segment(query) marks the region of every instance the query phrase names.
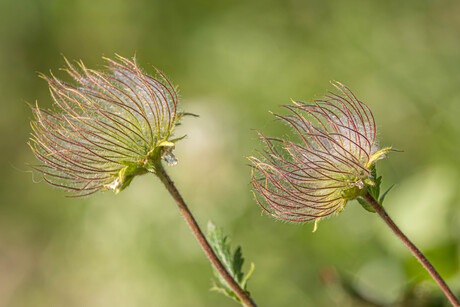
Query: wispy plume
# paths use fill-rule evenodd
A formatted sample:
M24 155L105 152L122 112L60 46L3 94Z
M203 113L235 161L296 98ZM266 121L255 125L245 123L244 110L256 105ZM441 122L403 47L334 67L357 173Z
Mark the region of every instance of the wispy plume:
M330 93L321 100L317 100L310 104L294 101L292 105L282 106L289 111L288 115L273 115L292 127L298 142L284 139L268 138L259 132L261 139L268 149L256 156L249 157L253 167L252 184L256 194L256 199L266 212L280 219L297 222L316 221L315 225L321 219L334 213L340 213L344 208L348 200L354 199L365 192L365 185L374 185L371 170L375 162L384 157L391 148L380 149L376 140L376 125L374 117L368 106L358 99L346 86L338 82L333 84L339 93Z
M81 61L73 65L65 59L67 67L63 69L74 80L73 84L62 81L54 76L41 75L48 83L53 103L53 110L44 110L37 105L32 107L35 119L31 124L33 131L29 144L35 155L43 163L32 167L42 173L46 182L71 192L75 196L83 196L102 190L113 190L117 193L127 186L135 176L152 171L154 159L163 157L171 166L177 162L172 152L176 141L173 137L173 131L183 114L177 111L178 97L175 88L167 78L157 69L155 78L143 73L138 66L135 58L130 60L117 55L115 59L104 58L107 64L104 70L95 70L87 68Z

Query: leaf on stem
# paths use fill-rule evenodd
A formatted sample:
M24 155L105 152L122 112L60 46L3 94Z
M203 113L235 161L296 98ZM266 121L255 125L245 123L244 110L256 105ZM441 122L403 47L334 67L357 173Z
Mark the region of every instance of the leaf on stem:
M247 283L255 268L254 264L252 263L249 271L246 275L242 270L244 260L240 246L237 247L233 254L231 250L231 242L230 238L224 235L221 228L217 227L209 220L207 230L208 232L207 237L212 248L228 272L240 287L249 294L247 290ZM220 292L240 302L240 300L219 273L213 267L215 278L212 290Z

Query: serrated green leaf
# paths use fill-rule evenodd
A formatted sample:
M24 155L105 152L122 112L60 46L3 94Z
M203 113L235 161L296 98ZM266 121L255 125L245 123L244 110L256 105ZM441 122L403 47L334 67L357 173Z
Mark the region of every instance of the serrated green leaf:
M378 201L381 206L383 206L383 202L386 196L395 185L394 184L390 186L382 195L379 199Z
M373 186L369 185L367 187L368 191L375 199L379 199L381 182L382 182L382 178L381 176L377 176L377 171L375 165L372 165L370 169L371 169L371 175L375 184Z
M207 236L210 244L215 253L231 276L241 288L249 294L247 290L247 283L254 270L254 265L252 264L248 273L246 274L241 270L244 262L241 247L237 247L234 253L231 252L231 240L226 236L224 236L221 228L217 227L210 221L208 224L208 234ZM217 291L226 295L240 302L239 298L237 296L218 272L213 267L214 274L216 278L214 281L213 286L211 290Z
M366 210L373 213L377 212L373 209L373 208L365 199L361 198L357 198L357 200L362 207Z
M242 247L238 246L233 256L233 273L234 271L236 275L236 279L240 282L242 278L244 274L243 274L241 270L244 262L244 258L242 256L241 248Z

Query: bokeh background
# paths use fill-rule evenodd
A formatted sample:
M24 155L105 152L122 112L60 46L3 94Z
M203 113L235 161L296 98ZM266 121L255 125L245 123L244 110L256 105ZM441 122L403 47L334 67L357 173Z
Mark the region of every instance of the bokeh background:
M275 121L268 111L283 112L278 106L292 99L310 101L332 89L329 80L341 80L372 108L379 125L380 143L405 150L379 162L379 171L384 177L383 188L397 184L386 200L386 208L403 230L423 249L456 293L460 295L459 249L460 237L460 2L455 0L435 1L419 0L397 1L360 0L306 1L229 1L15 0L0 0L0 164L0 306L238 306L230 299L211 291L212 270L164 188L153 175L136 178L129 188L117 196L109 192L74 200L31 174L25 163L36 161L27 146L31 113L27 104L37 101L43 108L52 105L46 83L36 75L51 70L61 77L62 54L71 59L82 59L88 67L103 67L101 56L137 56L140 65L152 73L151 64L161 69L180 87L182 110L199 114L200 118L186 118L180 132L189 136L177 145L178 164L169 170L203 228L210 219L223 228L243 250L247 269L251 261L257 266L248 287L259 306L448 306L438 288L378 217L362 209L356 202L350 203L344 213L320 223L318 231L312 235L312 224L299 225L279 222L263 214L254 201L249 186L250 169L246 157L260 147L253 129L279 137L290 131Z

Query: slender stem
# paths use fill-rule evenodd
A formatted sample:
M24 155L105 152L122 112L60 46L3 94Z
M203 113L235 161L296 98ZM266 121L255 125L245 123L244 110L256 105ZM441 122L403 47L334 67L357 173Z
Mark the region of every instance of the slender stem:
M424 255L407 237L399 228L390 217L384 208L367 192L364 196L363 196L384 221L387 225L404 244L412 253L429 273L439 286L446 296L452 305L456 307L460 306L460 302L448 286L440 275L433 266Z
M173 182L165 171L160 162L155 167L156 174L163 183L177 204L180 212L189 226L204 252L212 264L237 296L245 307L258 307L249 296L235 281L225 268L218 257L217 257L200 228L192 214L188 208L182 197L176 188Z

